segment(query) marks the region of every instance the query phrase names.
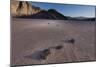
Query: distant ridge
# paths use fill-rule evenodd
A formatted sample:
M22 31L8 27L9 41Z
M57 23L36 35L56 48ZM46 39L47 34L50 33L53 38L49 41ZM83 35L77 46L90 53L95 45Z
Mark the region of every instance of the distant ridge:
M90 18L86 17L68 17L68 20L72 20L81 21L79 20L86 21L96 21L96 18L94 17Z

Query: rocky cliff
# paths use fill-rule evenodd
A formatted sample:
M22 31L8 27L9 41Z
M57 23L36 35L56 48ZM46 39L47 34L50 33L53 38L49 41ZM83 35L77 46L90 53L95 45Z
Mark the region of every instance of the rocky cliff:
M29 2L25 1L11 1L11 12L12 16L26 16L35 14L41 11L42 10L38 7L32 6Z

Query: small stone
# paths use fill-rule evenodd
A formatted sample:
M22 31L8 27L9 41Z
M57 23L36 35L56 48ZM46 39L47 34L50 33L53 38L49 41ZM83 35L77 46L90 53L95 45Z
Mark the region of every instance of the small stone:
M64 47L61 45L57 46L56 45L55 49L60 49Z

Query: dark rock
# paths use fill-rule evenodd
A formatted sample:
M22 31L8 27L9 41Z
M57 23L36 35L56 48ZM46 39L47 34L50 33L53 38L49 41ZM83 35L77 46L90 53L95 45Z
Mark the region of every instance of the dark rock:
M72 38L73 39L68 40L68 42L74 44L75 42L76 41Z
M59 49L63 48L63 46L61 45L59 45L53 48L60 50Z
M70 43L74 44L75 43L75 39L72 38L68 39L67 38L64 40L62 41L66 43Z
M45 60L50 53L50 50L49 49L45 49L43 50L37 51L32 54L28 56L25 56L25 57L36 60Z

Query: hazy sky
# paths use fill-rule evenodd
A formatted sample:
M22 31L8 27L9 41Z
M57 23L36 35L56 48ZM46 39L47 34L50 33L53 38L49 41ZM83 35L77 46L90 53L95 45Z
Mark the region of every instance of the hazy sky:
M77 17L81 17L79 16L84 17L95 17L95 6L83 5L85 6L81 5L77 5L67 4L59 4L47 3L33 2L32 1L32 5L34 5L46 10L51 9L55 9L59 12L66 16Z

